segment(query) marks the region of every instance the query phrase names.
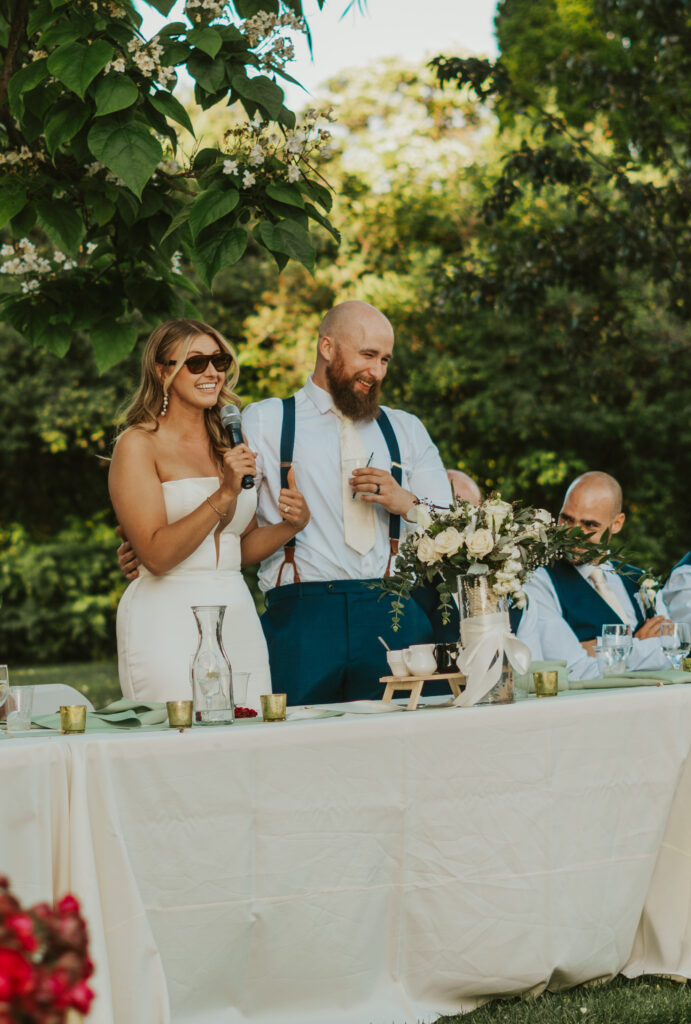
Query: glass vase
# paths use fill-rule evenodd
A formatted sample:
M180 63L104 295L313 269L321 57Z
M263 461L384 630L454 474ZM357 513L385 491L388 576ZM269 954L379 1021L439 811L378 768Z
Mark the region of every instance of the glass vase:
M502 614L506 616L508 629L508 602L506 597L495 595L489 587L486 576L460 576L458 582L458 595L461 626L461 646L463 646L463 621L480 616ZM478 703L483 704L505 704L513 702L514 698L513 669L505 654L502 652L502 669L500 679Z
M191 677L194 706L194 722L201 724L233 723L234 719L234 709L232 697L232 670L222 642L222 625L227 606L192 606L199 634L198 646L191 663Z

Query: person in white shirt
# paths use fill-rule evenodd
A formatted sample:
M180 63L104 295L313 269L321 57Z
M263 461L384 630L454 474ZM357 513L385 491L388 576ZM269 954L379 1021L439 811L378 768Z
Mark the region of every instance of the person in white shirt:
M472 505L478 507L482 501L482 496L481 491L477 483L466 473L460 470L454 469L447 469L446 472L453 491L457 499L467 501Z
M549 567L536 570L524 587L532 613L521 620L516 635L530 646L533 660L566 660L571 679L597 678L600 671L595 655L595 645L604 624L621 622L630 624L634 639L626 666L627 670L652 670L668 667L661 647L659 633L665 614L651 615L639 595L637 583L643 572L632 566L617 566L611 561L575 564L562 560ZM617 535L624 525L621 487L611 475L600 472L587 472L575 479L567 490L559 518L560 523L573 527L578 526L596 542L607 532Z
M266 595L267 609L261 619L268 644L273 691L287 693L290 704L382 697L378 679L389 672L380 636L394 649L414 644L458 640L458 618L443 626L439 616L435 589L421 589L406 604L399 631L393 633L390 601L375 584L391 570L400 543L416 525L405 518L420 500L445 508L450 504L451 490L439 455L420 419L409 413L379 405L380 389L393 353L394 331L382 312L364 301L346 301L328 312L320 325L315 369L301 389L289 399L272 398L248 406L241 421L247 444L256 456L257 520L263 527L293 521L303 494L312 518L295 540L262 560L258 583ZM121 570L130 579L136 578L138 561L127 541L117 550Z
M279 506L278 496L289 465L293 466L296 482L311 510L311 520L293 544L262 561L258 583L267 596L267 610L261 620L268 643L274 691L287 691L289 703L313 703L382 696L378 677L389 673L379 635L393 648L458 637L458 622L435 632L433 609L408 600L399 633L392 632L390 601L368 585L390 572L398 546L415 524L405 518L421 499L446 507L451 499L449 484L438 452L421 421L410 413L378 405L380 390L393 352L394 332L389 320L378 310L365 302L347 301L333 308L320 324L315 371L291 400L269 399L250 405L243 415L243 428L248 445L257 452L258 521L263 524L278 523L290 510L290 501Z
M663 599L673 621L691 623L691 551L672 569L670 576L662 592Z

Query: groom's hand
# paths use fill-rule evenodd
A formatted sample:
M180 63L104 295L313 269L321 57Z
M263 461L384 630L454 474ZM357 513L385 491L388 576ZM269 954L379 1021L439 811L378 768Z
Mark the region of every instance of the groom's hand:
M354 492L358 493L362 501L380 504L390 513L405 516L417 502L416 496L399 485L390 472L372 467L354 469L350 482Z
M129 581L139 577L138 566L140 563L133 549L125 536L121 526L116 526L116 533L122 538L123 542L117 550L118 562L122 572Z

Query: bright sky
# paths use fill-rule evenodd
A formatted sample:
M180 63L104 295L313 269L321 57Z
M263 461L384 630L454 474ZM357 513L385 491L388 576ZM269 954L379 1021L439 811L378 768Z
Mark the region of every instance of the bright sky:
M378 58L396 56L419 61L438 54L460 55L469 51L491 56L497 54L493 26L497 0L368 0L366 10L363 14L356 5L340 20L349 0L328 0L320 12L316 0L304 0L303 4L312 35L314 59L310 59L308 48L300 36L296 40L296 59L286 70L308 89L312 89L343 68L367 65ZM167 20L181 20L184 3L180 0L165 20L141 0L136 5L145 17L143 32L148 39ZM287 107L295 109L305 105L307 99L304 92L285 83Z

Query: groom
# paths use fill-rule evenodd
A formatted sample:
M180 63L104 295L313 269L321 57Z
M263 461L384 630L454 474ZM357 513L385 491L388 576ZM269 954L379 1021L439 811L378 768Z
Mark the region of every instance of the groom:
M311 521L291 545L262 561L258 582L268 603L262 622L268 645L274 691L287 692L289 704L330 702L381 697L383 690L377 679L389 672L380 636L393 648L458 637L458 621L445 628L438 622L433 594L421 591L407 603L398 633L392 631L390 600L368 586L391 571L399 544L414 527L411 512L421 498L441 507L450 505L450 487L437 450L420 420L411 414L379 405L380 390L394 349L394 330L385 315L365 301L347 301L328 311L319 328L315 369L297 394L286 400L272 398L250 405L243 415L243 431L250 447L257 452L258 525L279 522L290 506L278 507L278 495L293 464L296 481L311 510ZM119 550L120 567L131 579L137 561L126 543Z
M391 570L399 544L415 526L412 511L421 498L448 507L451 492L438 452L421 421L411 414L379 405L380 390L394 349L394 330L384 314L364 301L346 301L327 313L319 328L315 369L298 393L285 401L273 398L251 405L243 415L243 427L249 446L258 452L258 524L277 522L286 510L277 506L277 495L292 463L298 485L311 508L311 521L290 546L263 561L258 581L266 596L267 610L261 618L268 644L274 690L287 692L290 704L382 697L379 677L389 673L380 636L394 649L444 638L432 608L408 600L398 634L391 629L390 601L364 583L377 581ZM457 622L445 634L447 638L458 637Z

